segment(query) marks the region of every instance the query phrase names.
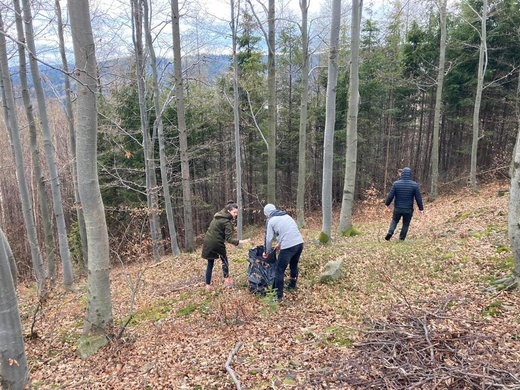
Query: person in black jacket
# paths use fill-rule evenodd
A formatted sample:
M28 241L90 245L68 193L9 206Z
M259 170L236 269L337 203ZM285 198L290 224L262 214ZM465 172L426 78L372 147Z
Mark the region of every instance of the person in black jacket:
M414 199L421 214L424 212L423 204L419 186L416 182L411 179L411 169L408 167L404 167L401 173L400 179L394 182L384 204L389 211L390 205L394 200L394 207L393 216L385 240L389 241L393 235L396 228L401 218L403 219L402 226L399 237L401 241L405 240L414 211Z
M234 237L234 231L233 220L238 216L238 205L231 200L223 209L215 214L208 228L203 242L202 253L202 258L207 259L208 262L205 276L206 286L206 291L210 291L213 267L216 259L220 258L222 262L222 269L226 287L234 283L229 275L229 264L226 249L226 242L236 246L249 242L249 239L239 240Z

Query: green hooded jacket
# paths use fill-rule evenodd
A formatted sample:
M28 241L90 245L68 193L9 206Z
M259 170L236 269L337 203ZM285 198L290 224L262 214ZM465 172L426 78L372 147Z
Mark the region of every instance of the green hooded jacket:
M233 217L229 212L224 209L215 214L209 226L203 241L202 254L202 258L209 259L215 259L221 256L225 257L227 256L225 243L227 242L234 245L238 245L240 241L236 238L234 238Z

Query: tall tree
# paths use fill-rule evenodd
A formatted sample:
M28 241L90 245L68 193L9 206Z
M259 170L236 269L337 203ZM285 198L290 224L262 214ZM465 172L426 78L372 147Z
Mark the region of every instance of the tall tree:
M87 297L87 309L82 338L77 352L82 356L88 356L94 353L107 342L105 334L113 322L109 272L109 242L103 202L100 191L97 168L97 95L98 91L97 64L88 0L68 0L68 5L76 66L74 73L77 84L77 105L75 127L77 131L77 147L76 151L77 161L78 187L84 213L87 237L89 258L88 264Z
M268 153L268 168L267 199L269 203L276 204L276 158L277 126L277 104L276 81L276 73L275 54L276 50L275 29L275 0L268 0L268 38L267 42L268 50L268 124L269 131L268 134L268 142L269 146Z
M360 36L362 5L362 0L352 0L352 7L351 36L351 55L349 85L349 98L347 118L346 141L345 172L343 195L340 216L339 229L341 234L346 234L348 230L352 227L352 213L354 201L356 180L357 164L358 113L359 109L359 61Z
M328 243L331 237L332 215L332 191L334 138L336 109L336 92L338 73L338 60L339 40L341 9L341 0L333 0L332 5L331 24L329 48L329 55L327 85L326 100L326 111L323 150L322 189L322 230L320 234L320 242L324 243Z
M31 8L31 4L29 0L22 0L26 42L29 49L29 60L33 84L38 104L38 109L43 141L44 150L48 169L49 169L52 200L58 238L58 244L62 265L63 282L65 286L71 286L74 280L70 255L70 251L68 243L67 230L60 187L59 175L55 158L55 152L49 122L46 105L46 100L36 56L36 49L34 33L32 21L33 19Z
M145 0L143 4L144 8L144 31L147 49L150 57L150 62L152 73L153 100L155 113L154 130L157 134L157 138L159 146L159 156L161 176L162 189L166 211L168 227L171 249L173 254L179 255L180 251L177 239L177 234L173 215L173 211L171 199L165 148L163 114L165 108L161 108L160 99L159 79L157 72L157 63L150 25L148 2ZM166 103L169 103L169 98Z
M431 157L431 184L430 199L435 200L438 195L439 160L439 138L441 117L442 99L443 86L444 82L446 43L446 37L447 33L446 28L446 18L447 0L439 0L440 32L439 59L437 78L437 83L434 118L433 129L432 152Z
M237 225L237 238L242 240L243 216L242 176L241 154L240 135L239 94L239 78L237 54L237 29L240 6L240 0L238 1L236 6L237 12L235 16L235 0L230 0L231 16L232 50L233 74L233 117L234 125L235 147L236 175L236 200L238 208Z
M146 56L143 44L143 35L144 21L147 17L144 14L147 7L147 0L131 0L132 16L134 52L135 58L140 119L141 123L142 145L144 156L144 160L146 184L146 194L147 202L149 227L152 240L153 257L157 263L160 259L158 238L158 213L157 188L155 174L155 162L153 158L153 145L149 127L149 116L147 104L146 91L146 78L148 73L145 58Z
M55 13L56 13L61 64L64 74L63 80L64 82L65 109L69 132L69 141L73 159L71 166L72 179L74 191L75 210L80 237L81 249L81 256L83 261L83 265L86 267L88 263L88 251L86 233L85 223L78 190L76 161L76 137L74 125L74 116L72 107L71 86L70 81L68 60L66 54L64 33L60 0L55 0Z
M19 1L15 0L13 3L16 15L16 22L18 41L18 47L19 69L21 91L29 129L30 143L33 173L34 180L36 184L40 210L40 215L42 223L44 244L47 263L47 271L49 278L53 279L55 276L55 250L52 223L47 196L46 180L43 173L42 165L40 159L40 152L37 137L36 121L34 116L33 107L30 95L27 71L26 48L24 43L25 39L21 6Z
M308 25L308 0L299 0L302 19L300 29L301 29L302 51L301 84L302 91L300 109L299 138L298 161L298 181L296 207L298 226L301 228L305 226L305 215L304 210L307 167L306 157L307 147L307 114L308 110L309 80L309 48Z
M16 112L16 105L13 92L6 45L6 32L2 16L0 15L0 70L1 76L2 98L4 106L5 121L8 131L12 148L19 191L25 227L30 247L33 269L38 287L38 293L45 296L45 281L46 277L39 245L38 240L36 226L32 210L32 203L25 173L25 164L23 158L22 146L19 131L18 119Z
M180 29L180 17L178 0L171 0L173 48L174 56L174 69L176 101L178 124L180 151L183 198L185 245L185 251L192 252L195 248L193 222L192 199L191 183L189 166L188 141L185 112L184 93L184 85L182 71L182 67Z
M470 183L473 193L476 193L478 189L477 182L477 161L478 143L480 135L480 111L484 78L487 66L487 12L488 4L487 0L483 0L482 5L482 12L480 15L475 9L475 12L480 19L481 23L480 37L479 58L477 80L477 84L474 107L472 130L471 164L470 175Z
M22 329L15 287L12 276L12 271L6 247L8 243L2 230L0 228L0 339L0 385L1 389L20 390L24 389L28 379L28 366L24 346Z

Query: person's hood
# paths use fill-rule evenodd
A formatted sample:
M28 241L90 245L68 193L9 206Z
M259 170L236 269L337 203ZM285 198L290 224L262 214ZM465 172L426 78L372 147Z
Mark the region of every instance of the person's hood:
M214 215L214 218L233 219L233 217L229 212L224 209L218 212Z
M276 211L276 207L272 204L269 203L264 206L264 213L265 217L270 217L270 214L275 211Z
M401 174L401 180L411 180L412 178L411 169L408 167L404 167Z

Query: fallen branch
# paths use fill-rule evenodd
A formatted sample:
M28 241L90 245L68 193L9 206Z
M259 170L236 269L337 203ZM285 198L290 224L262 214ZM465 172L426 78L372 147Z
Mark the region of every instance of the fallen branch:
M239 380L237 379L234 371L230 366L231 363L233 358L236 354L243 344L243 342L237 342L234 349L230 353L226 362L225 367L227 371L233 380L235 384L237 389L239 390L241 389L241 385Z

